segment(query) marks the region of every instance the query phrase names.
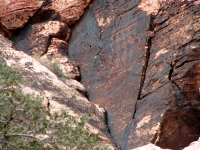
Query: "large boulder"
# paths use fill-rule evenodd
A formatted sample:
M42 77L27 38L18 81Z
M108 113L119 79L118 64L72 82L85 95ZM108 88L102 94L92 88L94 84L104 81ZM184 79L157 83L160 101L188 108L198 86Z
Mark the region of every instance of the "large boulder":
M31 23L42 22L49 20L58 20L63 22L67 24L67 25L71 25L75 23L76 21L80 19L80 18L84 12L85 8L87 8L89 5L91 1L92 0L46 0L43 7L37 13L30 21Z
M45 0L47 1L41 0L26 0L28 1L20 0L1 0L0 3L0 20L1 26L3 26L7 29L13 30L24 26L29 20L31 18L31 21L32 22L41 22L49 20L58 20L64 22L69 25L75 24L74 23L78 20L79 20L82 15L83 14L86 7L90 4L91 0L75 0L77 1L71 0ZM43 2L45 4L42 6ZM30 17L34 16L33 15L35 16L32 18ZM38 14L34 15L35 13L36 13Z
M81 76L80 75L78 63L69 59L67 55L67 51L68 47L67 41L70 35L70 29L67 25L71 25L76 22L80 18L83 13L85 8L90 4L90 0L80 0L76 1L66 0L46 0L40 9L29 21L26 27L19 32L15 32L15 35L11 38L14 42L18 50L21 50L25 52L30 55L36 55L43 56L41 59L44 61L49 60L53 63L57 63L64 73L67 78L71 78L73 79L80 80ZM2 31L0 27L0 33L5 36L11 35L2 26ZM29 2L25 3L24 5L28 5ZM8 12L9 10L12 8L8 8ZM3 12L6 10L2 10ZM1 17L4 18L4 16Z
M27 23L30 18L31 17L36 13L38 9L42 6L43 2L42 0L26 0L28 1L20 0L0 0L0 24L1 24L7 29L12 29L10 30L16 29L22 27Z
M74 27L69 43L68 53L71 58L80 63L82 82L89 94L89 100L103 107L107 110L107 119L111 135L121 149L126 150L147 144L151 142L163 148L182 149L191 142L197 140L200 134L199 103L200 105L199 88L200 87L199 70L200 45L199 36L200 27L199 20L199 11L200 13L199 1L178 0L162 1L140 0L131 1L120 0L118 1L94 1L79 23Z

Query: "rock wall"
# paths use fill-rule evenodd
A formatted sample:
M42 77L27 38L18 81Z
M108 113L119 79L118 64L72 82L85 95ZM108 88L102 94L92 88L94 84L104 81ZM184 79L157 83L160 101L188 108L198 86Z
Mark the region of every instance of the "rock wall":
M78 114L85 113L89 111L96 113L96 119L89 123L94 127L104 134L102 138L112 144L104 122L106 121L111 135L117 145L123 150L127 150L147 144L150 142L162 148L170 148L176 150L182 149L193 141L197 140L200 134L200 75L199 71L200 65L200 0L194 0L92 0L47 0L43 1L37 0L30 0L26 1L20 0L0 0L0 25L0 34L6 37L11 37L14 44L1 36L0 39L1 50L0 61L5 61L15 67L24 68L23 74L30 82L28 89L34 89L50 96L59 107L68 107ZM64 73L69 73L73 76L66 75L68 79L62 81L56 78L54 74L44 69L42 73L36 72L44 67L39 65L34 59L19 51L23 51L30 55L40 55L45 60L52 62L58 62ZM103 113L91 102L95 103L106 109L106 118L104 119ZM90 102L85 98L86 92L84 87L76 81L71 79L81 80L82 83L86 88ZM89 7L80 21L76 23L87 7ZM38 82L33 81L32 78L37 78ZM78 63L80 66L81 76L80 76Z
M105 108L107 112L107 121L110 131L112 137L119 146L124 150L147 144L151 142L163 148L181 149L189 144L189 143L198 139L200 132L199 106L200 98L200 93L199 89L200 85L199 72L200 63L199 59L200 53L200 22L200 0L174 0L166 1L136 0L100 1L94 0L90 8L86 12L83 18L73 27L68 50L69 56L80 64L82 78L82 82L89 94L89 100Z

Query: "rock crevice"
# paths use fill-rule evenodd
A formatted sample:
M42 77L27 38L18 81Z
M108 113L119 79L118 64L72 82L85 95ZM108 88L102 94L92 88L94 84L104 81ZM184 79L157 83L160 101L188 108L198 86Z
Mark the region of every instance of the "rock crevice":
M140 100L144 97L141 97L142 88L143 88L145 82L147 67L148 69L148 64L150 56L151 51L150 53L152 42L152 37L153 39L155 32L154 34L153 23L154 16L152 15L151 14L149 23L149 28L146 32L146 41L145 48L146 52L144 56L144 64L142 68L141 78L139 87L137 88L139 89L137 99L135 103L135 105L133 113L133 119L134 119L136 112L137 108L137 104L138 100Z

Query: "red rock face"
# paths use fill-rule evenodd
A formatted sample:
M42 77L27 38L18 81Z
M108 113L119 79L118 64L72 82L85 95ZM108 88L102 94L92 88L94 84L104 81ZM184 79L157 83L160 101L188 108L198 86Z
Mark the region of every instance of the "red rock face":
M167 1L157 1L157 3L152 1L130 1L121 0L117 1L94 1L91 7L80 22L74 27L69 44L69 56L80 63L81 66L82 82L89 93L89 99L93 102L107 109L107 117L111 135L117 144L124 150L144 145L150 142L154 143L162 148L181 149L186 146L192 141L197 140L200 133L199 107L200 101L199 93L200 81L199 76L200 58L200 40L199 36L200 28L199 17L200 13L199 1L178 1L173 0Z
M60 0L59 1L55 0L53 0L50 6L44 7L44 9L51 9L57 11L60 17L60 20L66 23L66 24L70 25L74 24L77 20L79 20L83 13L84 13L84 9L87 7L91 0Z
M42 2L34 0L26 1L1 1L4 7L0 7L0 35L9 36L12 34L9 29L15 29L23 26L32 15L29 23L20 33L12 38L17 48L31 54L31 53L38 54L53 61L58 61L63 69L72 72L76 78L80 76L77 63L68 59L67 54L67 49L69 44L69 56L80 64L82 82L86 88L89 94L89 99L107 110L106 116L111 135L114 140L122 150L128 150L151 142L163 148L181 149L186 146L191 142L197 140L200 134L200 75L199 71L200 67L200 13L199 0L121 0L101 0L103 1L94 0L92 4L81 20L74 27L69 43L65 42L69 39L70 31L68 25L74 24L80 17L83 13L85 8L89 5L90 0L47 0L42 6ZM86 90L82 87L78 89L84 96ZM75 87L75 85L68 84Z
M80 19L80 18L84 12L85 8L88 7L88 6L91 1L92 0L50 0L52 1L47 0L41 10L37 12L37 13L32 19L30 22L33 23L50 20L58 20L63 22L67 24L67 25L71 25L75 23L76 21Z
M22 0L0 0L0 21L4 27L5 26L8 29L13 29L11 30L21 27L23 27L26 22L27 24L27 22L41 6L43 3L43 1L35 0L28 0L26 1Z
M51 43L47 50L47 53L42 56L42 59L49 60L52 62L57 62L65 75L66 75L66 77L71 79L75 79L79 81L80 79L80 75L78 63L69 59L67 53L67 48L68 50L67 44L68 43L64 41L56 38L52 38L51 41Z
M199 1L188 2L190 1L178 2L169 1L162 4L162 11L159 12L153 24L156 27L154 28L155 36L152 40L151 51L150 49L151 54L149 60L149 64L146 73L146 77L143 89L142 94L146 100L150 95L154 95L154 98L159 97L161 102L164 98L158 92L160 88L168 92L169 90L165 85L170 84L170 94L167 96L170 101L169 107L163 118L159 133L153 141L156 144L162 147L167 148L182 149L192 141L197 140L200 132L199 123L199 107L198 107L200 99L199 90L199 71L200 63L199 59L200 53L200 49L199 32L200 28L199 23L199 11L200 13ZM185 142L180 142L181 138Z

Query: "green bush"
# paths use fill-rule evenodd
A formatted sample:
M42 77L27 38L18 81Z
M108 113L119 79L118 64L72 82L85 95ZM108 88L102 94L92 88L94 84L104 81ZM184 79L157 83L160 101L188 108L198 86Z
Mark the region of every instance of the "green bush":
M24 94L21 90L19 83L23 80L20 72L13 69L4 64L0 64L0 128L0 149L5 150L51 150L70 150L77 149L75 150L94 149L101 149L102 146L98 146L98 135L91 133L87 130L86 124L88 116L86 115L79 118L69 115L67 111L63 109L59 112L55 112L51 115L49 111L42 103L42 97L31 94Z

